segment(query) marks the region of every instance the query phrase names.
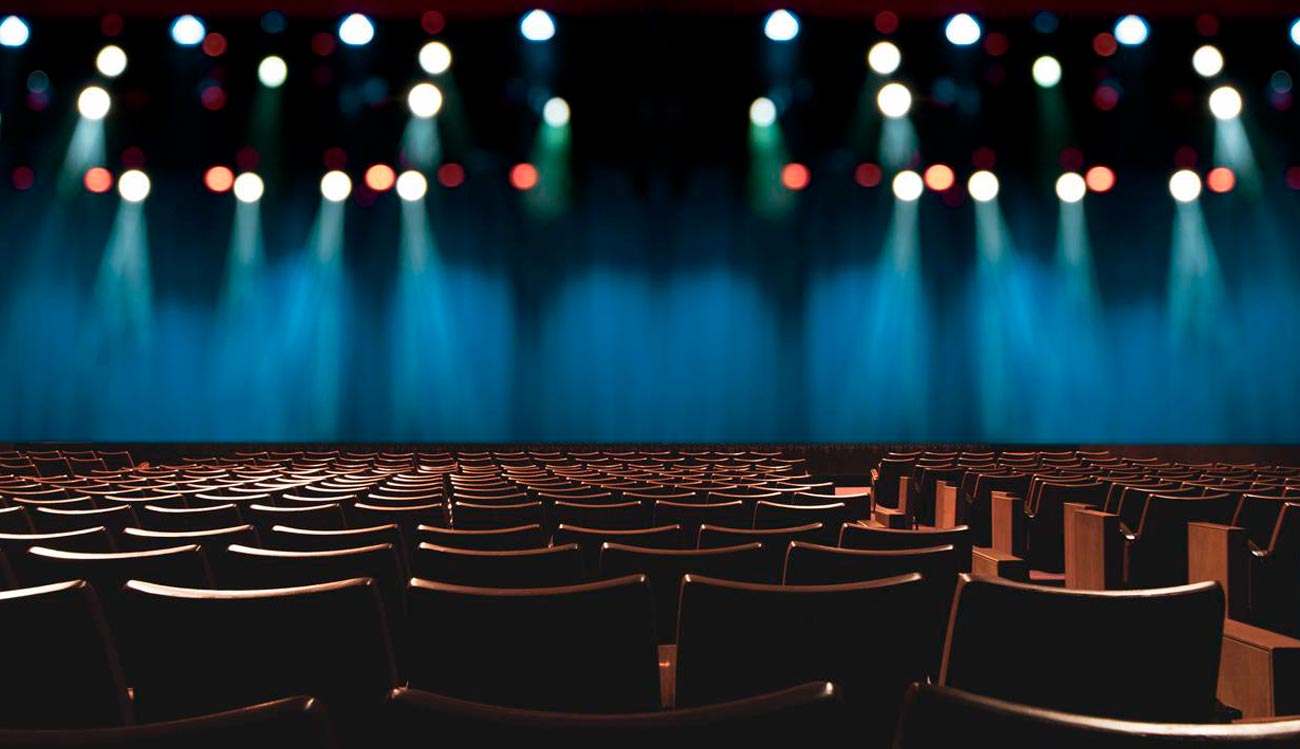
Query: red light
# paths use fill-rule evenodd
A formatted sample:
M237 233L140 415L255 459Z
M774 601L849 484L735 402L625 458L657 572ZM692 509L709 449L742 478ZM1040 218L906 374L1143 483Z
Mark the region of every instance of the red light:
M985 36L984 45L985 50L989 55L997 57L1004 55L1008 52L1010 45L1010 40L1005 34L998 32L994 32Z
M134 146L129 146L122 151L121 158L123 165L126 169L139 169L144 167L146 161L144 152L138 147Z
M376 164L367 169L364 176L365 184L372 190L376 192L383 192L389 190L394 186L396 179L396 175L392 167L384 164Z
M1212 192L1219 193L1226 193L1231 191L1235 187L1236 179L1234 172L1228 167L1221 166L1211 169L1206 178L1206 185Z
M881 168L875 164L871 163L862 163L855 168L854 175L854 180L861 186L865 188L871 188L880 185L883 179L883 174Z
M950 167L944 164L935 164L926 169L923 176L925 185L930 189L937 192L942 192L948 190L955 184L955 173Z
M113 182L113 175L106 169L102 167L92 167L85 172L83 182L87 190L93 193L100 194L107 192L112 188Z
M1061 152L1059 162L1062 168L1069 171L1076 171L1083 167L1084 159L1084 155L1080 149L1073 147L1066 147Z
M1207 13L1203 13L1196 18L1196 28L1201 35L1207 37L1213 36L1219 32L1219 21L1213 14Z
M1287 169L1286 174L1286 178L1287 186L1293 190L1300 190L1300 166L1292 166Z
M431 35L435 35L441 32L445 26L445 17L439 12L435 10L431 10L423 13L421 17L421 25L425 32Z
M1106 193L1114 187L1116 180L1115 172L1106 166L1094 166L1085 172L1085 183L1090 190L1097 193Z
M538 173L536 168L532 164L526 163L521 163L516 165L511 169L509 178L512 185L515 189L522 190L529 190L536 186L538 182Z
M348 160L346 152L341 147L331 147L324 152L323 158L323 162L327 169L334 170L342 170L346 165Z
M1196 150L1189 146L1182 146L1174 153L1174 162L1175 166L1185 169L1195 169L1198 161L1198 155Z
M440 184L447 188L454 188L462 185L465 179L465 170L460 164L454 163L445 163L440 166L437 171L437 178Z
M207 188L213 192L218 193L223 193L229 190L233 187L234 177L232 170L224 166L215 166L210 168L205 172L204 179L204 183Z
M1100 56L1105 57L1109 57L1115 54L1118 48L1118 43L1112 34L1104 32L1095 36L1093 40L1093 50Z
M798 163L789 163L782 168L781 175L781 179L783 186L790 190L798 191L807 187L810 180L810 174L808 169L805 165Z
M897 15L893 11L886 10L877 14L874 21L875 27L877 31L883 34L892 34L899 28L899 20Z
M325 32L320 32L312 36L311 46L314 53L319 56L324 57L333 53L335 49L335 41L332 34Z
M213 85L203 89L200 97L202 106L210 111L217 111L222 109L226 105L227 99L226 93L218 86Z
M25 191L29 189L34 185L35 177L33 170L29 167L25 166L18 166L13 171L11 177L14 188L21 191Z
M106 36L111 37L115 37L121 34L124 25L122 17L115 13L110 13L101 18L101 32Z
M227 48L227 40L222 34L214 32L208 34L202 42L202 49L204 53L211 57L216 57L224 54Z
M1102 85L1095 90L1093 96L1093 103L1096 108L1104 112L1108 112L1114 109L1118 105L1120 96L1119 91L1110 85Z
M973 152L972 157L972 164L976 169L985 170L992 170L996 165L996 154L990 147L980 147Z
M260 162L260 154L253 146L245 146L238 151L236 155L236 164L241 171L252 171L256 169Z

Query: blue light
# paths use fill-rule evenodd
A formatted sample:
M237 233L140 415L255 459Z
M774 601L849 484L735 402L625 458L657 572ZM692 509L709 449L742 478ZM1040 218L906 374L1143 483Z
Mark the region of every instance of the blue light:
M787 10L781 9L773 12L767 17L764 28L765 35L772 41L785 42L792 41L799 33L800 25L796 16Z
M1296 46L1300 46L1300 17L1291 23L1290 32L1290 37L1292 41Z
M10 15L0 22L0 45L12 48L23 47L30 37L30 30L26 22L18 16Z
M978 42L982 35L982 29L979 23L971 14L961 13L952 17L945 26L945 35L949 42L957 46L969 46Z
M1117 21L1114 28L1114 36L1119 43L1125 46L1138 46L1144 43L1149 35L1149 25L1142 17L1135 15L1126 15Z
M367 44L374 38L375 30L373 23L365 15L358 13L353 13L344 18L339 26L338 33L339 39L345 44L352 46L363 46Z
M182 15L173 21L170 28L171 37L176 44L186 47L196 46L202 42L206 35L206 30L202 21L193 15Z
M555 23L550 14L545 11L539 9L531 11L522 17L520 24L520 32L526 40L536 42L543 42L552 38L556 31Z

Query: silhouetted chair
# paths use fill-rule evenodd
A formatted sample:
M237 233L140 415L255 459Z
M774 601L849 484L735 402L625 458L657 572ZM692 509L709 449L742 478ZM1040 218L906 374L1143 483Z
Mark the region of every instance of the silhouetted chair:
M451 519L453 528L471 530L510 528L526 525L542 525L544 521L543 505L539 502L501 503L496 504L458 501L451 508Z
M1191 498L1154 494L1147 499L1141 521L1134 532L1125 534L1125 553L1124 566L1126 583L1133 588L1150 588L1187 583L1188 533L1187 525L1191 522L1228 523L1236 507L1230 496L1225 494Z
M37 546L30 549L31 563L42 579L53 580L83 579L92 584L99 596L110 625L120 637L122 623L119 618L120 592L127 580L140 580L170 585L193 587L211 587L213 583L212 573L201 548L193 543L166 548L128 552L111 552L107 553L67 551Z
M141 551L162 549L191 544L200 545L212 572L214 584L224 586L231 578L228 547L232 545L260 546L258 532L250 525L244 524L225 528L191 531L158 531L136 528L125 529L120 539L120 545L123 551Z
M972 538L968 525L949 528L893 529L847 522L841 528L839 544L842 548L877 550L881 551L915 549L946 545L954 545L960 571L970 571Z
M1281 515L1287 498L1279 493L1264 494L1260 493L1244 493L1239 501L1231 523L1232 526L1245 528L1248 539L1257 549L1264 549L1271 544L1278 519Z
M872 473L872 493L876 503L883 507L895 509L899 507L899 480L904 476L909 476L916 461L916 455L882 458L878 466Z
M176 508L145 505L139 508L140 526L151 530L166 531L194 531L228 527L244 524L245 520L234 503L228 503L190 508Z
M30 548L41 546L71 551L112 552L116 547L114 541L107 529L102 526L93 528L55 533L0 533L0 552L5 553L18 584L31 585L55 581L55 579L43 576L43 570L35 565L35 559L27 553Z
M43 507L37 508L29 514L39 533L59 533L101 526L109 530L115 538L119 536L124 528L138 525L136 515L132 507L124 505L88 510L66 510Z
M1249 572L1250 578L1250 616L1252 623L1294 637L1300 637L1300 504L1279 501L1281 509L1266 547L1251 549Z
M348 527L340 505L336 503L322 503L298 507L277 507L255 504L248 505L244 510L246 520L255 526L261 534L266 534L275 524L301 528L325 530L340 530Z
M535 523L522 526L473 530L435 527L422 525L418 527L418 541L449 548L502 551L507 550L519 550L540 548L546 546L546 538L541 526Z
M1085 591L1056 589L990 578L962 575L951 616L939 683L1001 699L1098 716L1139 720L1196 722L1211 719L1214 708L1225 604L1222 589L1212 581L1168 589L1129 591Z
M714 526L706 524L701 526L698 535L698 549L720 548L756 542L762 543L764 560L754 579L759 582L780 583L783 574L786 551L791 541L798 540L809 541L823 536L824 524L817 522L789 527L751 529L738 529Z
M402 548L413 548L419 543L417 530L421 525L430 526L446 525L446 507L440 503L426 504L415 504L398 507L394 506L381 506L358 503L345 509L351 527L370 527L387 524L397 524L401 531L404 541Z
M30 533L34 531L28 509L22 506L14 506L10 507L0 507L0 533L10 534L15 533L23 534Z
M556 525L562 524L595 529L620 530L642 529L648 526L649 514L640 502L631 502L597 504L574 501L556 501L551 510L551 521Z
M1064 504L1083 504L1100 509L1105 502L1107 484L1097 482L1078 484L1043 482L1036 490L1032 507L1026 501L1025 514L1025 549L1026 559L1031 568L1051 572L1064 572Z
M740 528L752 528L752 512L739 500L722 503L707 504L696 502L685 503L662 500L656 500L653 506L653 524L658 526L675 524L681 526L685 545L691 545L697 537L699 527L703 524Z
M488 550L456 549L423 543L416 548L411 573L418 578L457 585L505 588L554 587L577 584L582 581L582 560L578 546L574 544L533 549L492 551Z
M846 506L842 503L834 503L819 505L793 505L759 501L754 508L752 527L758 529L786 528L821 522L822 528L818 533L815 540L832 545L837 542L840 527L848 518Z
M970 526L975 546L987 547L992 545L992 530L991 499L992 492L1004 492L1012 494L1023 499L1027 497L1031 476L1027 473L1010 473L1008 474L981 474L974 483L971 495L963 497L967 503L965 510L966 524Z
M298 551L322 551L353 548L378 544L391 544L400 549L404 542L401 532L396 524L391 523L373 526L352 528L340 530L327 530L305 529L281 525L273 526L265 537L266 547Z

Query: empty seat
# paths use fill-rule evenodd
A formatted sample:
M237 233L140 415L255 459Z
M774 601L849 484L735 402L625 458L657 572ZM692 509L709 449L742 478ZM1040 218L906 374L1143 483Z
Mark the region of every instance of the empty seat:
M162 549L183 545L196 544L202 547L213 576L214 584L223 586L231 577L228 547L235 544L247 546L260 546L258 532L250 525L245 524L222 528L193 531L158 531L136 528L125 529L119 542L123 551L138 551Z
M524 589L465 587L414 579L409 590L412 637L408 674L412 686L455 697L511 707L600 713L656 710L660 704L660 683L651 594L644 575L570 586Z
M1269 541L1265 547L1252 550L1250 557L1250 620L1260 626L1295 637L1300 637L1300 540L1300 504L1280 501L1281 509Z
M124 528L138 525L136 515L132 507L124 505L86 510L70 510L41 507L35 509L29 514L39 533L58 533L102 526L109 530L114 536L118 536Z
M586 571L591 577L599 576L601 546L607 542L653 548L681 548L683 544L681 526L671 525L629 530L615 530L583 527L560 523L554 534L553 543L557 545L577 542L580 548Z
M924 548L951 544L956 549L960 571L970 571L972 539L968 525L948 528L893 529L856 523L845 523L841 530L839 542L840 547L885 551Z
M22 506L13 506L11 507L0 507L0 533L30 533L34 531L28 509Z
M1224 613L1224 595L1217 583L1207 582L1167 589L1128 591L1085 591L1057 589L962 574L952 612L939 683L991 697L1043 707L1098 716L1142 720L1196 722L1210 719L1214 708Z
M400 530L396 524L390 523L373 526L334 530L306 529L280 525L273 526L265 537L266 547L300 551L318 551L353 548L387 543L393 544L395 548L402 548L404 541Z
M1223 494L1201 497L1182 497L1154 494L1147 498L1141 521L1135 532L1126 534L1124 566L1127 584L1134 588L1150 588L1187 583L1188 535L1187 525L1191 522L1228 523L1237 506L1230 495Z
M417 528L419 541L450 548L486 550L516 550L541 548L546 545L546 538L541 526L537 523L521 526L475 530L469 530L461 528L445 528L421 525Z
M138 513L141 527L161 531L190 531L229 527L243 524L245 521L236 505L232 503L226 503L190 508L177 508L148 505L142 506Z
M807 541L823 537L824 524L815 522L797 526L754 529L738 529L707 525L701 525L698 536L698 549L719 548L757 542L762 543L764 559L762 572L755 577L755 581L781 583L785 562L786 550L792 540Z
M840 527L848 518L846 506L842 503L834 503L818 505L794 505L760 501L754 507L752 527L756 529L777 528L784 528L821 522L822 528L818 533L816 540L832 545L837 542Z
M351 527L370 527L387 524L396 524L401 530L405 544L404 548L413 548L419 542L417 530L421 525L438 526L447 524L445 506L440 503L407 505L399 507L393 506L380 506L361 503L357 503L345 509Z
M560 524L573 525L595 529L628 530L648 527L649 516L644 506L638 502L628 502L599 504L575 501L556 501L551 510L551 522L556 525Z
M662 500L656 500L653 506L653 523L658 526L675 524L681 526L687 545L696 539L699 527L703 524L740 528L752 527L752 513L740 500L722 503L706 504L695 502L678 502Z
M348 527L340 505L336 503L323 503L299 507L275 507L257 504L248 505L244 510L247 520L255 526L261 534L266 534L274 525L283 525L301 528L328 530L340 530Z
M453 584L480 587L506 587L510 588L555 587L577 584L582 581L582 560L577 544L572 544L523 550L490 550L456 549L423 543L416 548L411 573L417 578Z
M3 676L0 680L0 728L50 729L124 725L132 722L131 708L118 657L95 591L84 581L77 580L0 592L0 622L4 637Z
M539 502L530 502L489 504L457 501L451 508L451 520L454 528L471 530L508 528L526 525L543 525L543 505Z
M33 547L28 551L32 567L40 579L49 580L84 579L93 585L106 611L111 626L120 634L121 621L117 618L121 587L129 580L141 580L164 584L194 587L211 587L213 583L211 570L199 545L189 544L153 550L107 553L67 551L42 547Z
M50 578L43 577L38 569L33 568L34 558L27 553L29 549L38 546L74 551L110 552L116 548L112 537L105 527L99 527L56 533L0 533L0 553L4 553L19 584L32 585L54 581Z
M1052 572L1064 572L1064 505L1069 504L1084 504L1098 509L1104 504L1108 485L1099 482L1079 483L1074 484L1068 483L1042 482L1035 490L1031 505L1027 500L1025 507L1025 556L1031 568Z

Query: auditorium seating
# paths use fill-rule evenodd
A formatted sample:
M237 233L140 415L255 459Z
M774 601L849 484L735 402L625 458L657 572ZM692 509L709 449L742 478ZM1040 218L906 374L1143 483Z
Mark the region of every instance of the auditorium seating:
M748 529L729 528L705 524L700 527L697 546L701 549L719 548L757 542L763 545L762 552L766 559L762 565L762 575L756 579L761 582L780 583L784 571L787 550L793 540L808 541L825 536L823 523L815 522L797 526Z
M580 527L566 524L560 524L553 535L552 541L556 545L575 543L580 547L586 573L594 578L599 576L602 544L611 543L650 548L666 548L671 549L682 548L684 540L681 527L677 525L658 526L629 530L616 530Z
M840 532L839 545L844 548L886 551L925 548L952 544L956 550L960 571L970 571L971 534L968 526L959 526L948 528L893 529L857 523L845 523Z
M582 558L577 544L518 550L493 550L459 549L422 543L415 550L411 572L416 578L465 586L509 588L552 587L576 584L583 580Z

